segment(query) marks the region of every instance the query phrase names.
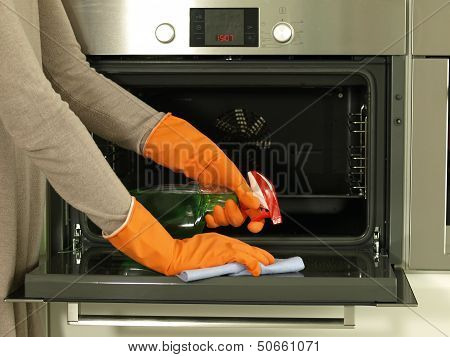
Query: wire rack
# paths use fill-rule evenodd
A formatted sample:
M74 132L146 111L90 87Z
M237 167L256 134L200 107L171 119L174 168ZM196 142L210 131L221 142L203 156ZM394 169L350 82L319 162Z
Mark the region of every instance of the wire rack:
M270 135L267 128L267 123L264 117L246 109L238 108L224 113L219 116L216 121L216 127L222 135L222 141L241 142L251 143L262 149L271 147Z
M350 143L348 151L348 156L349 174L348 172L350 194L360 196L366 198L367 196L367 150L368 128L368 115L367 106L364 104L357 113L348 113L348 125L350 136Z

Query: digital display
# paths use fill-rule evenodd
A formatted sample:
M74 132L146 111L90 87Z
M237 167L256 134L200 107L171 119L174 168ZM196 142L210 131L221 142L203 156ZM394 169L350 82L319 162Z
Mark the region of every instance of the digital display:
M190 8L190 46L193 47L240 47L258 47L259 43L259 8Z
M234 34L218 34L217 37L217 41L220 42L233 42L234 40Z
M229 46L240 46L244 45L244 9L205 9L205 46L218 46L222 45Z

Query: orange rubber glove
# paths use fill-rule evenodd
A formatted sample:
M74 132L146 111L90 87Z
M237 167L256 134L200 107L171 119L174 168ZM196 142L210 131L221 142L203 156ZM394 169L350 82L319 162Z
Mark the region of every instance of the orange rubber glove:
M225 226L232 225L233 227L237 227L241 226L244 222L247 216L251 218L260 215L260 209L244 209L240 208L233 200L229 199L225 203L224 207L218 205L214 207L213 212L208 214L205 216L206 224L208 228L216 228L220 226ZM253 233L259 233L263 229L264 225L264 220L259 221L251 221L246 227Z
M237 262L246 266L253 276L259 276L261 272L259 262L265 265L274 263L274 257L266 251L257 247L249 245L237 239L231 238L215 233L198 234L190 238L182 239L173 239L160 223L134 198L126 222L116 231L109 235L103 235L115 248L142 265L168 276L176 275L185 270L217 266L232 262Z
M228 188L235 192L241 205L246 209L257 209L261 206L258 198L254 195L246 181L236 166L217 145L186 121L169 113L165 116L151 132L146 141L143 152L144 157L149 158L161 165L176 171L181 171L188 177L197 181L203 186L220 186ZM244 220L236 213L236 217L230 217L232 222L243 224ZM261 221L257 224L262 228L265 222ZM237 212L235 206L230 211ZM211 218L207 219L212 223Z

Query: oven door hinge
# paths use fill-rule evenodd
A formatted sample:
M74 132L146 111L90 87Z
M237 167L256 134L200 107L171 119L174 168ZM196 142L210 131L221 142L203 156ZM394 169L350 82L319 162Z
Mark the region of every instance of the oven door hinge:
M375 227L374 231L373 240L374 258L374 260L376 264L379 262L380 252L380 244L381 232L379 227Z
M78 266L81 262L82 248L82 232L81 225L77 223L74 228L73 238L72 243L73 254L75 255L76 263Z

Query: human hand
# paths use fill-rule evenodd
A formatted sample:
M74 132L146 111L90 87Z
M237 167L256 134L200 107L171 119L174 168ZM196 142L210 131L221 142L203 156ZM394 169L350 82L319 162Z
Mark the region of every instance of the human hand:
M205 216L206 223L208 228L216 228L220 226L226 226L231 225L234 227L238 227L245 223L246 217L250 217L250 221L247 226L250 232L255 233L259 233L263 229L265 221L264 218L257 220L252 220L261 214L261 209L240 208L234 200L228 199L225 203L224 207L217 205L214 207L213 211Z

